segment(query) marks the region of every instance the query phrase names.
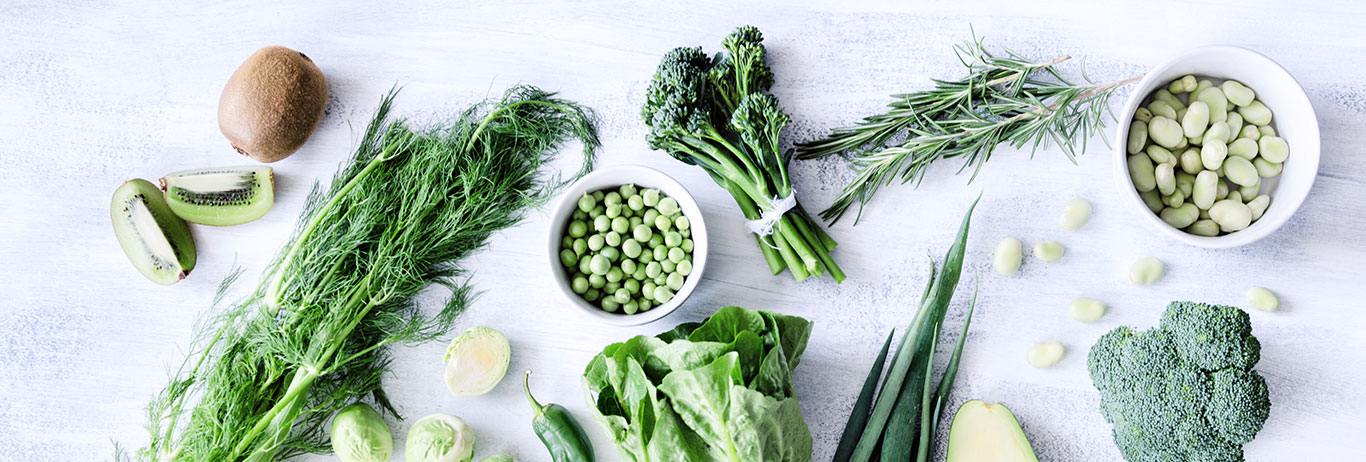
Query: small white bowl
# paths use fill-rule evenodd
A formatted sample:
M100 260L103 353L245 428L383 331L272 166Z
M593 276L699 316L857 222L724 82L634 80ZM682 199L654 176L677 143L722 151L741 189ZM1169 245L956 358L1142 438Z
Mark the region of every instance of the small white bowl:
M666 316L682 305L698 284L706 267L708 248L708 237L702 213L691 194L677 181L660 171L646 167L630 165L605 168L593 171L575 182L563 192L552 213L547 238L547 251L548 265L559 291L570 304L580 311L605 323L620 326L630 326L648 323ZM678 201L683 215L690 219L691 238L694 244L692 255L693 271L687 276L683 286L670 301L646 311L628 315L621 313L610 313L587 301L572 291L569 275L561 263L559 255L565 230L580 197L586 192L618 187L627 183L634 184L642 189L649 188L658 189L665 195Z
M1143 221L1158 228L1167 235L1188 244L1210 248L1230 248L1247 244L1267 236L1286 223L1307 196L1317 173L1320 151L1320 138L1316 115L1302 87L1287 71L1268 57L1247 49L1230 46L1208 46L1189 50L1148 72L1130 95L1119 118L1115 147L1118 183ZM1144 204L1129 176L1126 160L1126 142L1134 111L1157 90L1166 87L1171 81L1189 74L1202 78L1237 80L1255 91L1257 99L1263 102L1273 113L1272 123L1278 135L1286 140L1291 148L1280 177L1265 179L1260 193L1271 195L1270 205L1262 217L1243 230L1216 237L1207 237L1190 234L1166 224Z

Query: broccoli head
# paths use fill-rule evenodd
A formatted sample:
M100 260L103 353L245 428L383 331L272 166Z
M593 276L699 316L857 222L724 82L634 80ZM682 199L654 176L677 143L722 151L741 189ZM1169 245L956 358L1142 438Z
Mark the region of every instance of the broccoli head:
M1114 441L1129 462L1203 461L1214 462L1237 462L1243 460L1242 445L1252 440L1268 416L1270 405L1265 379L1252 369L1259 358L1260 344L1252 335L1249 315L1236 307L1188 302L1173 302L1168 307L1157 328L1141 331L1128 327L1119 327L1102 336L1091 348L1088 359L1090 376L1100 395L1100 408L1104 417L1113 427Z

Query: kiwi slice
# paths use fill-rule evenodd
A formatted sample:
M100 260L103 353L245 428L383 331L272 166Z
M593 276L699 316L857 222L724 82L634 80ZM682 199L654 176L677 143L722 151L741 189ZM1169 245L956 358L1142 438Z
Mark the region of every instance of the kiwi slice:
M258 166L240 166L187 170L169 174L160 179L161 188L165 193L166 202L175 214L190 222L208 225L223 226L241 224L255 220L266 214L273 204L273 171L270 167Z
M111 203L111 218L116 238L134 266L144 275L156 283L167 285L174 284L189 274L196 264L196 254L193 239L187 224L172 212L159 189L148 180L134 179L126 182L115 191Z

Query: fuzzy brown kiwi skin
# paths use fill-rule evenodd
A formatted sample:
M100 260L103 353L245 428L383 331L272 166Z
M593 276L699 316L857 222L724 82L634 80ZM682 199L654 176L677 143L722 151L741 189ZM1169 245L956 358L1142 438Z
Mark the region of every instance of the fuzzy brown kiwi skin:
M259 162L269 163L281 160L296 152L308 139L319 124L327 108L328 92L326 78L314 62L303 53L281 46L270 46L256 51L231 76L220 97L218 116L220 130L238 152Z

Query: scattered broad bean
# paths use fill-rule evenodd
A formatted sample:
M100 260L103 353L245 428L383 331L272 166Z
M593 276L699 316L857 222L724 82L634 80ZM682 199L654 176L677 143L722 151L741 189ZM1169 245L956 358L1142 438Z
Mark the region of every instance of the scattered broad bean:
M993 255L993 267L995 271L1004 276L1011 276L1017 273L1022 263L1022 243L1017 239L1013 237L1008 237L1001 240L998 244Z
M1027 352L1027 362L1032 366L1038 368L1048 368L1060 362L1065 352L1064 346L1058 341L1053 340L1038 343L1031 347Z
M1056 241L1049 240L1042 241L1034 245L1033 250L1034 257L1039 260L1046 262L1054 262L1062 258L1064 253L1064 249L1062 245Z
M1080 297L1072 301L1070 308L1071 317L1075 320L1080 322L1089 323L1097 321L1105 314L1106 310L1105 304L1095 299L1084 297Z
M1165 270L1163 262L1155 257L1149 256L1137 260L1131 267L1129 273L1129 279L1132 284L1141 286L1153 284L1158 281L1163 277Z
M1070 231L1074 231L1085 225L1090 219L1092 212L1091 204L1085 199L1079 197L1073 199L1066 204L1060 217L1060 226L1065 230Z
M1247 291L1245 296L1248 303L1254 308L1263 311L1276 311L1279 306L1279 301L1277 296L1271 291L1262 287L1250 287Z

